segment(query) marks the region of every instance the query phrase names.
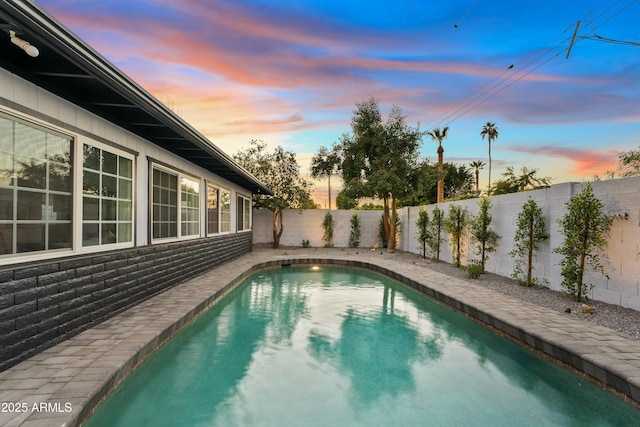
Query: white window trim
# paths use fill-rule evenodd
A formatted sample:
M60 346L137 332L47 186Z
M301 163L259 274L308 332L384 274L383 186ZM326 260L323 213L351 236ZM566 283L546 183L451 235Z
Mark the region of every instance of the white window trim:
M78 197L74 197L74 218L78 218L79 223L77 229L74 223L74 246L78 248L78 252L85 253L93 253L108 250L130 248L135 246L136 234L136 188L137 184L136 165L136 157L130 153L118 149L106 144L100 143L90 138L82 136L78 136L75 141L74 153L78 165L74 165L75 171L75 186L78 190ZM100 245L86 246L82 246L83 202L83 148L85 144L93 146L112 153L122 157L129 158L132 162L132 240L129 242L104 244Z
M239 193L236 193L236 198L241 198L248 202L250 207L249 212L249 228L240 230L239 228L239 224L236 224L236 231L239 233L248 232L252 231L253 225L253 221L252 208L251 203L252 205L252 198L249 196L244 195L246 194L241 193L237 192ZM241 209L241 206L236 206L237 210ZM244 210L242 211L243 219L244 221ZM236 219L238 215L236 213ZM244 222L242 225L244 226Z
M199 187L199 211L197 216L201 222L202 214L202 187L203 189L202 178L188 174L176 169L173 169L161 163L152 160L150 163L148 178L149 198L148 202L149 210L149 237L151 244L190 240L197 239L202 237L202 227L199 223L198 234L192 235L182 236L181 217L181 191L180 186L181 178L185 178L197 182ZM177 229L176 237L156 238L153 237L153 174L154 168L168 173L177 176L178 185L177 192L177 200L176 225Z
M231 208L233 204L232 193L229 189L219 184L214 181L209 180L205 180L205 236L215 236L229 234L231 233L231 218L229 225L229 231L219 231L215 233L209 233L208 228L208 214L207 210L208 196L208 188L210 187L215 188L219 191L218 196L218 229L220 230L221 222L221 215L222 213L220 207L220 193L224 191L225 192L229 193L230 200L229 213L230 217L232 216L232 210Z

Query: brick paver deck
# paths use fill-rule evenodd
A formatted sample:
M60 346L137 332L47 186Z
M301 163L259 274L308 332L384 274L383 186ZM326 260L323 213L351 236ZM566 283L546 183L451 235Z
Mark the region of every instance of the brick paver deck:
M414 255L373 252L363 249L260 249L168 290L109 320L29 359L0 374L0 401L22 404L10 412L0 413L0 426L74 426L80 423L111 389L158 346L256 269L284 264L331 263L367 267L387 274L421 290L425 293L470 315L517 339L566 363L608 385L636 402L640 402L640 341L632 339L607 328L592 325L550 310L516 300L503 294L425 269Z

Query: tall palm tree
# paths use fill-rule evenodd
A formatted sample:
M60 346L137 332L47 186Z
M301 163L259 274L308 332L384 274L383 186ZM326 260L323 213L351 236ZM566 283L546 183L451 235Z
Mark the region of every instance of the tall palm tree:
M438 158L438 173L437 196L437 203L443 202L444 198L444 173L443 156L444 150L442 146L442 141L448 136L449 127L447 126L442 129L436 126L432 131L428 131L427 134L431 137L433 141L438 141L439 145L437 150Z
M492 165L491 160L491 141L497 139L499 135L498 130L494 122L487 122L483 127L480 133L481 134L483 141L485 136L487 136L488 142L489 164L489 168L488 173L489 177L488 194L491 190L491 169Z
M475 171L475 187L476 191L479 191L479 170L483 169L486 164L482 161L481 160L477 160L470 163L470 165Z

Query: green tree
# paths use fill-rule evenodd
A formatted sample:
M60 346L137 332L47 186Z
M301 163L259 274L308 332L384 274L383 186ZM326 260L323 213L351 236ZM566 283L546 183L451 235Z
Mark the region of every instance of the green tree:
M309 192L310 183L301 177L298 164L295 157L295 153L283 150L280 146L276 147L272 153L266 152L266 144L261 141L252 140L247 148L236 153L233 157L235 161L265 184L273 193L272 195L257 194L253 196L254 204L258 207L264 208L273 212L273 248L277 250L284 228L282 210L290 208L299 209L311 199Z
M603 203L595 197L591 186L589 183L581 193L573 196L566 204L567 212L558 222L560 226L560 230L565 237L562 245L553 251L564 257L560 264L563 280L561 284L569 295L577 301L588 300L587 292L592 287L583 283L585 266L589 265L593 270L605 274L603 265L600 259L600 252L607 243L607 236L611 226L613 218L605 214L603 210Z
M432 217L429 226L429 236L427 241L433 256L436 261L440 261L440 255L442 236L442 232L444 228L444 222L445 218L444 211L440 209L436 206L432 212Z
M619 154L619 161L617 169L620 173L620 176L625 177L640 176L640 147L636 150L624 151Z
M529 169L526 167L522 167L520 175L515 174L513 167L507 167L506 171L502 174L504 178L501 180L495 182L491 192L492 195L506 194L524 191L528 191L547 187L551 184L552 178L550 177L537 177L538 169Z
M471 235L476 243L476 254L480 256L480 262L481 272L485 272L485 265L488 258L488 254L495 251L497 247L497 240L501 237L491 228L492 216L490 213L491 206L491 202L488 197L482 197L478 204L480 209L478 214L471 222Z
M488 158L489 162L488 177L488 182L489 180L487 191L490 192L491 190L491 172L492 168L491 149L491 142L498 138L499 134L498 129L494 122L487 122L483 127L480 133L483 141L486 135L488 142Z
M409 190L405 181L414 168L422 135L418 127L412 128L406 124L406 118L399 107L394 106L389 114L387 120L383 123L376 98L371 97L368 101L358 103L351 123L353 135L344 135L342 141L343 155L342 172L346 190L353 198L370 197L382 199L384 208L383 222L388 240L386 249L390 252L395 252L396 238L397 201L405 196Z
M532 276L533 264L533 255L539 244L549 239L549 234L546 230L546 226L542 210L533 199L529 198L518 215L516 223L517 228L514 238L515 246L513 250L509 252L509 255L514 258L514 270L512 277L521 283L527 286L532 286L535 282ZM526 261L526 279L522 279L523 272L522 268Z
M473 168L475 173L475 190L479 192L479 171L485 167L486 163L480 160L478 160L470 163L471 168Z
M427 211L425 211L421 208L418 214L418 218L416 222L416 227L418 228L418 232L417 239L421 246L422 252L422 258L425 259L426 257L426 249L428 245L428 241L430 237L429 220L429 216Z
M338 171L339 166L341 162L338 145L334 143L332 149L330 150L323 146L321 146L316 154L311 158L311 169L310 167L311 176L316 179L327 178L328 180L328 198L329 210L331 210L331 176Z
M361 233L361 223L358 214L354 213L351 218L350 222L351 228L349 239L349 247L355 248L359 247L360 243Z
M358 204L358 200L349 196L343 189L337 194L336 199L336 205L337 209L342 210L348 210L356 208Z
M438 172L437 195L437 203L442 203L444 199L444 173L443 156L444 150L442 146L443 140L447 138L449 129L448 125L442 129L436 126L433 130L426 132L431 137L432 141L437 141L439 145L437 150L438 160Z
M402 205L407 206L420 206L435 203L437 199L437 183L439 174L437 170L438 166L429 162L429 160L425 159L417 165L413 172L408 178L408 187L410 190L406 196L401 201ZM449 198L458 197L462 195L471 193L473 186L473 179L472 172L464 165L458 165L454 163L445 162L443 166L444 170L444 196L445 200Z
M461 267L462 240L463 234L469 223L469 215L468 210L454 203L449 206L448 214L444 221L444 225L451 238L451 244L453 255L453 262L456 267Z
M324 247L333 247L333 243L334 228L335 222L330 212L327 212L323 220L322 225L324 232L322 239L325 244Z

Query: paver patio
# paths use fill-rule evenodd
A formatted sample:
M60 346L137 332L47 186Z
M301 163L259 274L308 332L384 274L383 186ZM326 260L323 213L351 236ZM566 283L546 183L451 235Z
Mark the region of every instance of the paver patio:
M0 426L74 426L80 423L111 389L156 348L256 269L291 264L337 264L366 267L390 275L526 344L531 346L601 381L636 402L640 402L640 342L604 327L596 326L535 305L519 301L497 292L426 269L414 254L390 253L362 249L297 249L260 249L168 290L5 371L0 374L0 402L25 403L16 411L0 413Z

